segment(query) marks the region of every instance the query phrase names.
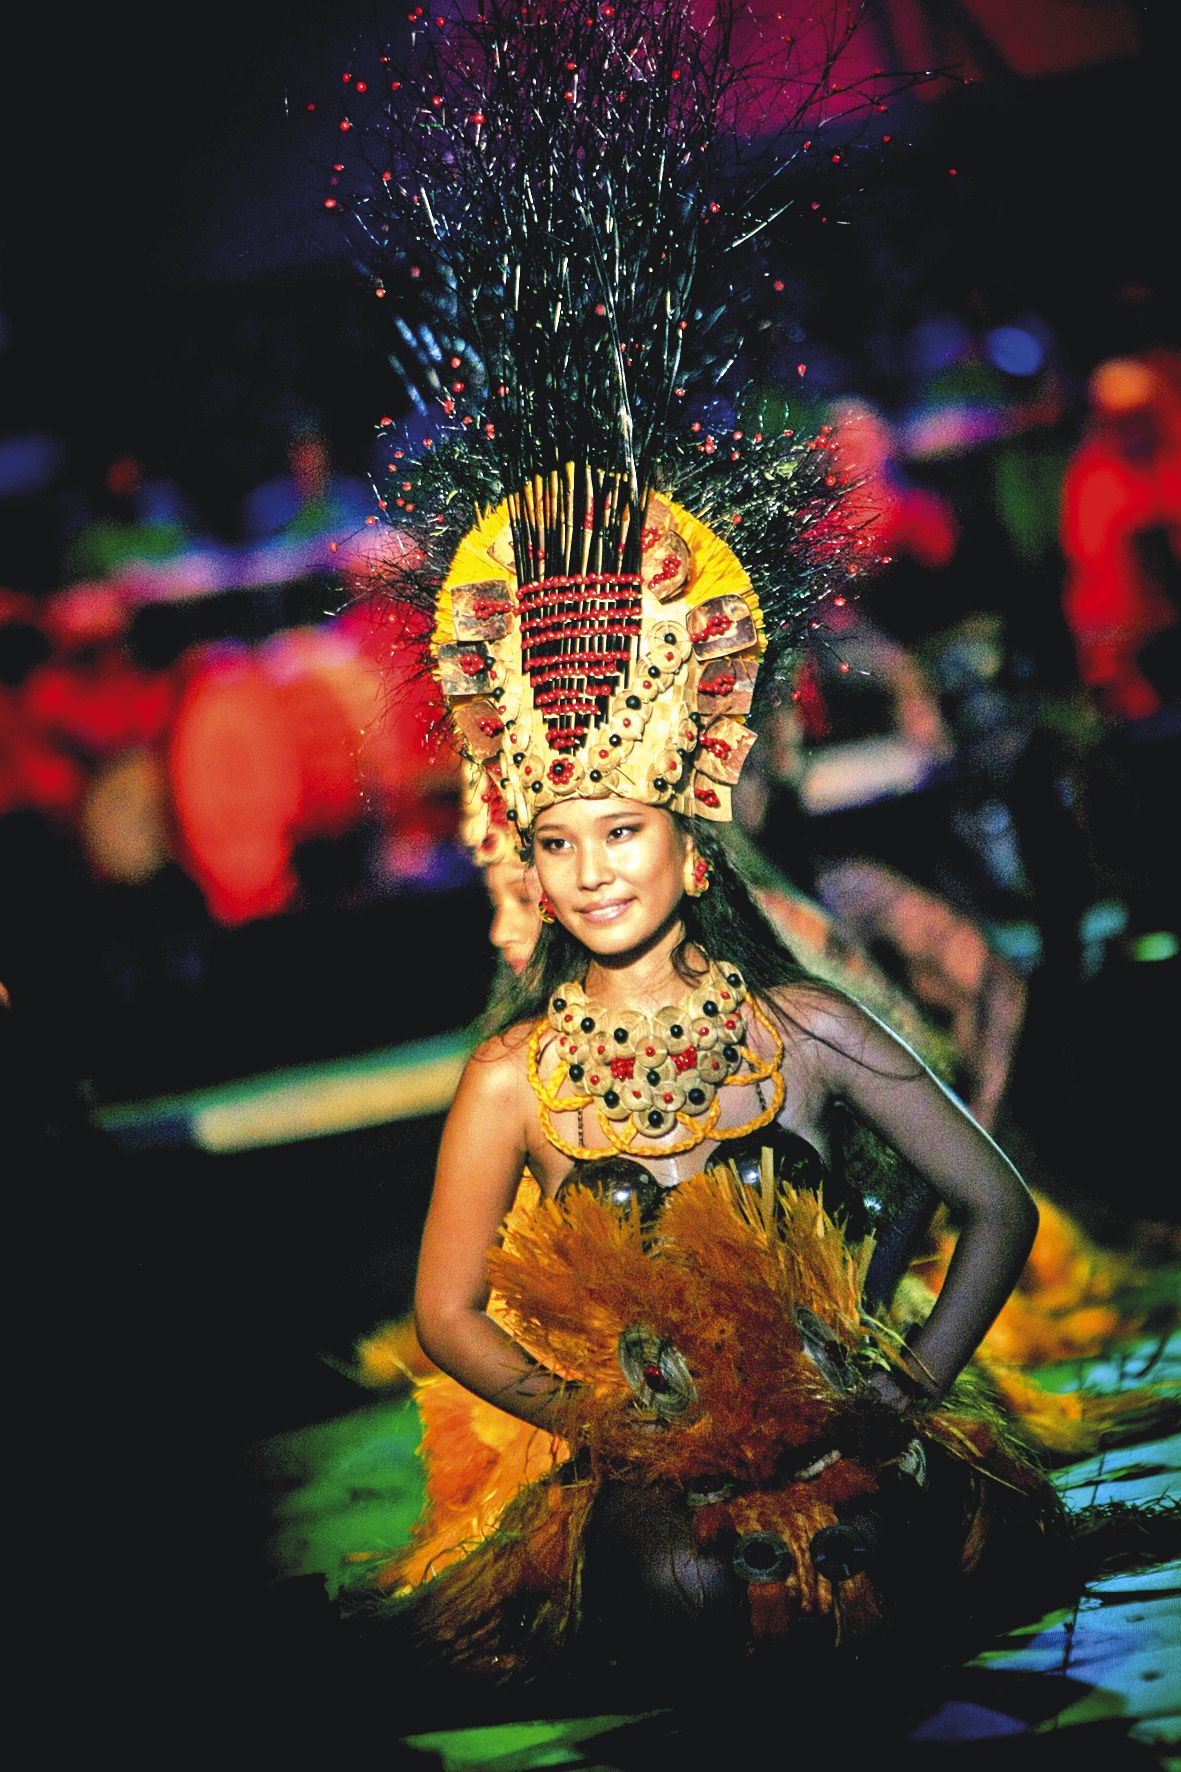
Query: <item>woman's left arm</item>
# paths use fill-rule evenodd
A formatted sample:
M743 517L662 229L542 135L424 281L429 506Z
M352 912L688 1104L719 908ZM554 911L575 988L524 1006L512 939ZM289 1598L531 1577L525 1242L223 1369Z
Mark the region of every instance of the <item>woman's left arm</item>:
M1007 1156L908 1045L863 1007L832 994L818 992L799 1017L811 1039L804 1048L828 1096L842 1099L918 1170L946 1203L961 1230L937 1301L926 1321L907 1338L914 1375L935 1396L943 1393L974 1353L1015 1284L1030 1253L1038 1225L1038 1209L1027 1187Z

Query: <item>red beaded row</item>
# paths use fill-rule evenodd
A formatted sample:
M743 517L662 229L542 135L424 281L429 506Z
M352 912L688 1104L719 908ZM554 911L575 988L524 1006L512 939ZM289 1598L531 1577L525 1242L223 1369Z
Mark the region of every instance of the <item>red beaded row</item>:
M531 586L522 590L518 598L518 606L529 610L540 603L564 605L586 601L606 601L614 603L634 603L639 600L638 595L624 587L614 586L603 589L596 589L587 584L579 586L564 584L560 586L548 585L544 588Z
M639 622L641 613L638 604L617 599L573 599L548 601L521 612L520 625L521 633L529 633L540 627L571 620L588 620L600 625L606 621ZM586 608L588 602L594 603L594 607Z
M534 685L579 674L592 679L600 679L618 675L621 661L627 658L626 651L618 650L599 654L574 652L538 660L535 665L527 665L531 681Z
M549 709L554 713L575 713L591 715L597 711L597 703L591 699L579 698L566 689L557 688L539 692L534 698L536 707Z
M561 637L597 637L601 635L637 635L640 631L639 617L627 615L570 626L568 617L546 615L520 624L522 636L538 636L523 643L533 648L549 639ZM555 632L547 634L542 631L549 629Z
M530 583L519 588L518 601L532 599L542 592L560 588L598 584L641 586L640 574L609 573L605 572L582 575L560 575Z

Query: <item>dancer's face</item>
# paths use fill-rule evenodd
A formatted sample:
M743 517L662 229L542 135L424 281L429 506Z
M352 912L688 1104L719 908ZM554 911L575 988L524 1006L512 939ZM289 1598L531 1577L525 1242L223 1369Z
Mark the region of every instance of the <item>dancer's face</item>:
M669 925L682 899L687 845L668 811L612 796L604 799L572 799L549 806L537 816L534 834L534 860L541 885L562 924L596 956L620 956L642 947Z
M507 860L491 864L483 870L486 886L494 911L489 933L490 939L512 971L518 975L527 963L536 940L540 925L537 905L540 889L534 871L515 861Z

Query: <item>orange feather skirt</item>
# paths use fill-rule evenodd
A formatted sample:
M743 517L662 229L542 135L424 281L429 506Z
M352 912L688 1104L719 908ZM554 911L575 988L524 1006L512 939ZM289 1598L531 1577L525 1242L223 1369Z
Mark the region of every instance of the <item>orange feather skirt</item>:
M868 1378L877 1366L905 1373L898 1328L865 1317L860 1300L872 1243L850 1244L814 1193L794 1191L765 1172L761 1189L717 1170L688 1179L669 1195L654 1226L578 1187L554 1202L524 1188L489 1259L493 1315L536 1358L568 1383L556 1403L552 1433L525 1424L436 1372L416 1382L428 1500L409 1543L393 1553L373 1553L366 1588L376 1604L402 1612L451 1665L503 1680L544 1671L578 1640L586 1541L596 1499L608 1480L677 1499L702 1555L725 1555L745 1584L739 1648L748 1655L792 1633L832 1647L902 1624L926 1594L976 1611L1013 1586L1013 1568L1050 1567L1067 1535L1065 1513L1047 1473L1046 1445L1024 1429L986 1373L970 1367L940 1404L900 1414L880 1401ZM1090 1430L1065 1430L1073 1453Z

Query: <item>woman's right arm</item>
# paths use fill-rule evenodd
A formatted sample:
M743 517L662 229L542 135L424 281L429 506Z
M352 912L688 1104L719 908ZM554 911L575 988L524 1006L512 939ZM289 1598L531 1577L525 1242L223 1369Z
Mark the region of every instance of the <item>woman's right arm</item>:
M489 1291L486 1262L517 1188L526 1159L526 1116L532 1099L525 1074L523 1048L512 1046L512 1038L489 1041L468 1060L444 1127L432 1195L420 1247L414 1303L417 1336L424 1351L437 1366L471 1391L528 1423L553 1427L554 1403L568 1387L537 1363L486 1314Z

